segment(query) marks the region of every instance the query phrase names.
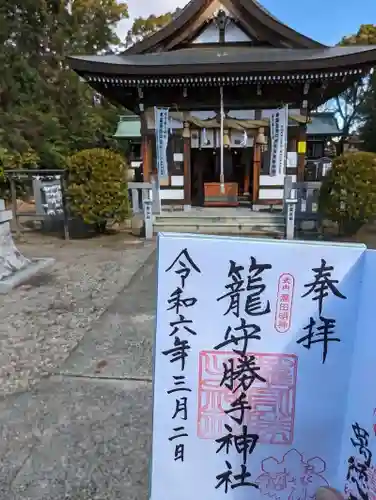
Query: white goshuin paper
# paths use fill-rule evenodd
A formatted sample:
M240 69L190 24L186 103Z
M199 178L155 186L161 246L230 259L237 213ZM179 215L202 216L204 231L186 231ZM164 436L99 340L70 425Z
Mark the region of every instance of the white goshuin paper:
M375 343L370 321L376 294L376 252L368 251L361 245L337 245L170 234L160 234L158 248L158 289L154 376L153 445L151 476L151 500L235 499L266 498L312 500L318 487L328 485L344 490L348 468L348 458L353 455L361 456L350 440L353 435L352 425L357 422L369 432L368 448L375 450L374 430L376 397L372 388L376 366ZM233 400L221 392L219 384L223 370L223 352L230 352L235 346L231 344L217 352L217 366L213 365L213 347L223 341L228 326L237 326L240 322L232 313L225 315L229 301L216 299L226 293L230 259L243 267L245 281L251 257L255 258L258 264L269 264L273 267L260 275L266 287L261 296L263 305L270 301L271 313L253 317L242 314L246 321L261 326L260 340L250 340L247 352L255 355L260 373L268 382L254 384L247 394L252 409L246 418L249 432L259 433L260 439L247 461L247 471L251 473L249 481L259 484L259 489L249 487L229 488L227 495L222 487L216 489L217 476L226 471L225 460L231 463L234 474L240 474L241 456L233 447L229 454L215 452L220 446L214 441L227 433L216 429L228 423L237 435L239 428L223 411ZM198 335L191 335L182 328L177 335L189 342L190 347L184 372L180 372L180 364L162 353L175 345L170 324L177 319L175 311L168 311L170 296L181 284L181 276L175 273L181 266L177 263L171 271L165 272L185 248L201 272L192 271L185 281L184 297L195 297L198 303L181 311L185 318L194 321L190 326ZM319 267L323 258L333 269L331 276L344 299L335 296L329 290L324 302L322 316L337 320L333 336L341 342L329 342L326 361L323 365L323 342L316 342L308 349L296 341L306 335L310 317L320 324L317 301L312 300L313 294L302 299L314 277L313 268ZM292 275L294 283L289 326L277 326L281 300L281 276ZM188 420L173 419L176 398L187 396ZM173 376L182 375L186 376L186 384L193 392L166 394L174 387ZM173 460L176 444L185 444L185 462ZM188 436L170 441L174 428L183 427ZM243 311L246 291L242 293L241 306Z

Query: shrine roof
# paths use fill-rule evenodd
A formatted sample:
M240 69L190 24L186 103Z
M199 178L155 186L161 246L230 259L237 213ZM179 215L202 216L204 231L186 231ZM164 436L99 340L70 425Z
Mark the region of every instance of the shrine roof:
M70 66L77 72L84 75L88 74L115 75L132 77L138 75L170 75L194 73L199 74L232 73L264 73L283 72L336 70L336 69L366 66L373 67L376 62L376 46L329 47L310 49L291 49L260 47L238 47L212 47L183 49L166 52L96 56L73 56L69 58Z
M116 138L134 138L141 137L141 125L140 118L136 115L123 115L119 117L117 129L113 137Z
M337 136L341 135L341 131L339 129L338 124L333 112L316 112L311 115L307 125L307 136ZM125 116L120 116L116 132L113 137L118 139L123 138L137 138L141 137L141 124L140 117L136 115L127 115ZM292 120L292 125L296 125L300 122L296 120ZM268 119L265 118L266 122L265 126L267 126ZM237 120L240 122L243 120L238 118Z
M324 136L336 136L343 135L339 128L338 123L333 112L315 112L317 113L312 113L310 121L307 126L307 134L311 135Z
M202 29L215 12L221 9L226 9L245 32L255 39L269 40L273 45L300 48L315 48L324 47L324 45L294 30L276 18L256 0L191 0L172 21L153 34L138 42L128 49L126 53L138 54L160 50L169 50L178 48L185 41L189 40Z

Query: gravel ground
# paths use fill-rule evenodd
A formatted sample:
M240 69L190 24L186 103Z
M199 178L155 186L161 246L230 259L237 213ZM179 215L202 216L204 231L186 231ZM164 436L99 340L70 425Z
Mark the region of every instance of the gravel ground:
M47 273L37 276L5 296L0 296L1 305L0 312L0 396L25 390L33 386L42 377L54 371L68 356L92 324L106 309L122 289L129 284L134 274L146 261L151 255L154 249L154 243L145 243L121 233L89 240L64 242L52 238L29 234L26 241L17 244L19 250L29 257L55 257L56 263Z

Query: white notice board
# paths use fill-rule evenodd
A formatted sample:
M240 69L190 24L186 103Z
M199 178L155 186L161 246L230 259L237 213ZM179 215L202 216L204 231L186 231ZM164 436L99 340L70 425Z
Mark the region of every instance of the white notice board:
M318 487L328 485L338 488L354 498L375 498L376 494L372 454L375 450L376 409L376 390L370 390L369 384L375 384L376 361L373 320L376 298L376 254L360 245L337 245L170 234L160 234L158 244L158 286L154 384L153 445L151 476L151 500L213 500L262 498L312 500Z

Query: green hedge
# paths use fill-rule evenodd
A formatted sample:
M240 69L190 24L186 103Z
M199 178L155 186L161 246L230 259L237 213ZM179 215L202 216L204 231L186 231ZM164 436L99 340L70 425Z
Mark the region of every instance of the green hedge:
M67 162L68 174L68 186L69 206L72 214L83 219L86 223L96 225L99 230L104 228L109 219L120 223L127 218L129 211L129 205L127 185L127 166L123 157L117 153L107 149L94 148L81 151L69 157Z
M356 233L362 225L372 219L376 213L376 155L372 153L362 152L348 153L334 159L332 168L324 179L321 187L319 203L321 215L326 218L338 223L339 231L341 235L351 235Z

